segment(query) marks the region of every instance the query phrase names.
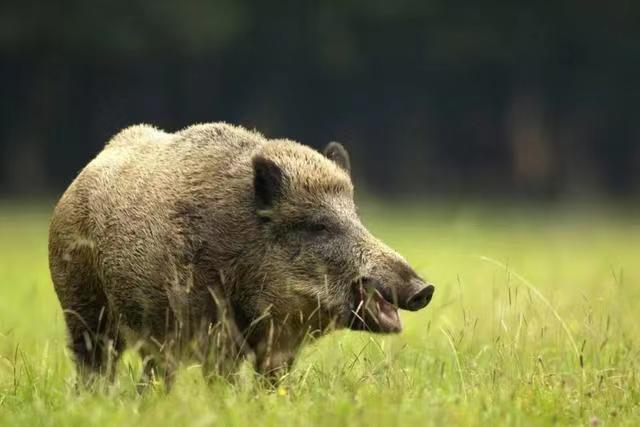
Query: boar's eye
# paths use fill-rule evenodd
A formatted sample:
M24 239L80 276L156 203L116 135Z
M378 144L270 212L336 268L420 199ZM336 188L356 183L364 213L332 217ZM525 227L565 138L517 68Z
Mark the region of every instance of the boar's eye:
M333 229L330 225L323 221L313 220L300 220L289 224L288 229L292 232L298 235L302 234L311 237L319 237L327 235L331 231L333 231Z
M329 229L327 225L321 222L309 221L303 221L292 224L292 231L307 233L317 235L326 233Z
M328 231L328 227L325 224L321 223L308 223L310 224L306 224L305 228L310 232L315 233L322 233Z

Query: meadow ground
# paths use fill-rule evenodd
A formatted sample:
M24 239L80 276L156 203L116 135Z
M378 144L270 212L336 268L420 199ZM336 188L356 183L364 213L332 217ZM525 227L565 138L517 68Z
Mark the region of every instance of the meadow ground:
M275 392L261 386L246 367L233 385L221 381L209 387L202 381L197 366L183 366L175 388L167 395L160 386L139 397L134 390L141 362L134 354L125 354L115 386L99 392L79 392L75 390L73 368L65 348L65 332L61 312L49 279L46 250L49 206L0 204L0 425L138 425L275 425L521 425L640 425L640 215L616 212L589 213L590 209L524 208L435 205L389 208L371 204L363 212L364 221L372 231L408 258L437 288L432 304L423 312L402 314L405 330L401 335L384 337L352 332L338 332L306 347L292 372Z

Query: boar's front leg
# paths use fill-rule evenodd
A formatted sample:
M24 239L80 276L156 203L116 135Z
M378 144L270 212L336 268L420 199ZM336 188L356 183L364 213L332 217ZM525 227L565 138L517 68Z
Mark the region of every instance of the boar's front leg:
M236 372L241 361L252 352L238 328L230 310L223 310L220 314L219 319L217 323L208 325L203 341L205 344L203 355L202 365L203 375L206 381L211 382L217 377L227 380L232 380L233 376Z
M162 381L167 391L171 390L174 382L178 365L178 361L174 352L175 346L173 342L169 341L159 345L155 342L146 342L140 347L139 352L142 359L143 367L141 377L136 387L137 392L141 394L150 386Z
M293 364L302 340L288 328L271 320L264 329L260 340L254 345L255 357L255 370L273 386L277 385L280 380L288 373Z

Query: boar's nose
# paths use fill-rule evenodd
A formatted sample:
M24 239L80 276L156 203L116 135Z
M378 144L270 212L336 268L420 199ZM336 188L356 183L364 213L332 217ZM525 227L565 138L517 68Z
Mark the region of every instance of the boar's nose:
M421 282L417 291L416 291L408 297L405 303L401 308L412 311L416 311L421 309L425 307L431 301L435 288L433 285L426 285Z

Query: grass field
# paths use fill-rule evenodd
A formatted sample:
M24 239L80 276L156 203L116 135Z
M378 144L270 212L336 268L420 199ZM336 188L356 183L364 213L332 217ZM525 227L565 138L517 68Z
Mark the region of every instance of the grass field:
M134 390L141 363L132 353L124 356L115 385L97 393L79 392L74 387L74 371L65 347L65 332L61 313L49 279L46 251L49 208L45 205L12 205L0 204L0 425L197 425L275 425L494 425L498 424L521 425L640 425L640 216L611 212L589 213L587 209L535 209L473 206L464 208L447 205L382 208L373 204L362 211L365 224L377 235L406 256L418 271L437 285L433 302L424 312L402 314L405 330L400 336L384 337L352 332L336 333L306 347L293 371L274 392L259 385L246 367L234 385L220 382L209 387L202 382L197 366L184 366L174 389L167 395L160 386L139 397Z

